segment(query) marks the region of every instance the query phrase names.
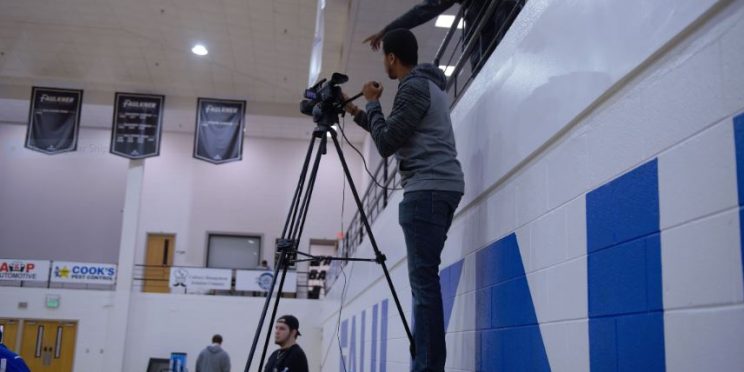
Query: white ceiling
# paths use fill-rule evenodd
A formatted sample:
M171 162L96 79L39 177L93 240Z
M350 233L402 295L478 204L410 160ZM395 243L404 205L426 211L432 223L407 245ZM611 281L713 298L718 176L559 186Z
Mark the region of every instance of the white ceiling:
M0 98L9 98L7 92L13 90L13 96L17 96L17 88L44 85L79 88L95 92L150 92L180 97L180 101L191 102L188 98L205 97L249 100L249 115L292 117L298 122L298 102L307 83L317 3L313 0L0 0L0 90ZM323 64L322 77L336 71L349 73L351 80L345 87L349 92L358 91L365 80L381 80L386 88L383 104L388 109L398 83L387 81L382 69L381 54L373 52L360 41L419 1L416 0L326 0ZM446 31L434 28L432 22L414 30L419 38L421 61L430 61ZM210 50L206 57L195 56L190 50L195 43L203 43ZM364 137L362 132L351 131L356 141Z

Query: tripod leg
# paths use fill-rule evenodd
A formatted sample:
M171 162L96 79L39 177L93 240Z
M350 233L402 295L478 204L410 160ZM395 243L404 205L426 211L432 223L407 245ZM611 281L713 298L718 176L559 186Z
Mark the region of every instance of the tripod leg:
M285 262L286 259L285 254L282 254L278 263L275 265L274 274L269 292L267 294L263 308L256 331L244 372L249 372L260 336L261 329L263 328L263 325L274 290L279 272L280 267L286 267ZM271 319L272 323L273 323L273 318ZM278 297L276 302L278 303ZM282 279L283 282L283 276Z
M288 230L291 235L292 227L298 215L302 190L304 186L310 161L312 157L315 142L315 138L312 137L309 145L304 163L293 198L289 212L283 229L282 238L286 238ZM274 290L276 283L276 279L279 272L279 268L283 267L283 263L284 255L281 255L279 261L275 266L271 289L267 295L259 321L244 372L248 372L253 360L268 309ZM263 365L263 357L261 363ZM273 322L273 318L270 320Z
M299 207L300 218L296 222L296 226L289 230L295 235L290 235L291 242L299 242L309 208L309 204L316 180L321 158L324 153L327 140L326 135L322 133L320 145L316 153L313 165L304 194L302 203ZM272 313L270 325L273 325L281 296L287 269L290 264L290 259L285 257L283 261L283 272L279 288ZM266 335L265 341L259 366L259 372L263 367L270 338L272 333L269 331ZM290 249L295 250L297 246L294 246ZM289 254L285 251L282 256Z
M415 358L415 343L396 291L385 262L385 258L379 249L366 215L362 203L355 186L335 132L331 131L334 144L340 159L348 182L356 203L358 211L376 256L377 262L381 265L388 284L405 330L409 340L411 356Z
M282 233L282 238L293 235L292 231L292 227L295 223L295 220L297 216L297 206L299 205L301 194L301 190L303 189L310 161L311 160L315 142L315 138L312 136L303 165L299 180L293 197L292 202Z
M300 240L303 232L306 219L309 209L309 203L312 196L321 158L326 152L327 137L323 135L320 141L320 143L313 168L310 176L302 205L300 209L300 218L297 222L297 227L293 230L296 234L292 239Z
M278 307L286 276L289 264L289 260L285 258L281 277L279 287L277 293L276 298L272 312L270 325L266 335L265 343L263 349L258 371L260 371L263 369L268 346L269 341L272 333L271 330L275 320ZM284 253L283 255L287 255L289 253Z

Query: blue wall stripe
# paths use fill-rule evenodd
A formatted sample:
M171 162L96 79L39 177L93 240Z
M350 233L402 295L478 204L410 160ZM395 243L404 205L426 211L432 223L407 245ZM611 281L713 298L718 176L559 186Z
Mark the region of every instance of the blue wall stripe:
M443 304L445 329L445 333L448 328L451 317L462 270L464 260L460 260L442 270L440 274L440 280Z
M381 343L380 348L380 372L386 372L387 339L388 340L387 334L388 322L388 300L386 299L382 301L381 314L381 335L380 339Z
M351 332L349 352L349 367L348 372L357 372L356 364L357 360L356 353L356 339L357 341L356 332L356 316L353 316L351 322Z
M551 371L537 319L516 236L512 234L479 251L476 255L476 305L475 314L477 326L476 345L476 371Z
M348 344L348 319L342 321L341 326L339 338L340 348L345 348ZM341 349L340 351L339 371L343 371L345 369L346 359Z
M374 304L372 312L372 327L371 359L371 372L376 372L377 368L377 338L378 316L378 304Z
M741 256L742 260L742 268L744 271L744 208L741 207L744 206L744 113L734 117L734 135L736 156L737 174L738 199L740 223L740 248L742 252Z
M593 371L665 371L665 356L659 219L658 160L653 160L587 194L587 202L588 296L589 312L590 366Z
M360 348L360 359L359 372L364 372L365 358L365 343L366 337L365 333L366 323L366 310L363 310L361 316L361 330L360 339L361 343Z

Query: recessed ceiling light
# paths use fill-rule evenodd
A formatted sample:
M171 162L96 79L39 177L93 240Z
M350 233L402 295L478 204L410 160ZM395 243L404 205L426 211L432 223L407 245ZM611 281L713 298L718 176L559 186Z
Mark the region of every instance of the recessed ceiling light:
M208 51L205 46L204 46L200 44L196 44L191 50L194 54L201 56L207 55L208 53Z
M436 27L443 28L447 28L447 29L451 28L453 23L454 23L455 16L453 15L440 15L437 19L435 25ZM457 28L462 29L464 24L462 18L461 18Z
M451 66L440 65L439 68L444 71L445 76L449 77L450 76L453 74L455 67L450 65Z

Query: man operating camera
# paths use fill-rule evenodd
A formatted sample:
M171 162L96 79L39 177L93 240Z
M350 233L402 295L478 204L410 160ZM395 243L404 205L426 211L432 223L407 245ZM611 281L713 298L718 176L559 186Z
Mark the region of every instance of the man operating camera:
M366 112L349 103L345 108L353 116L356 123L369 132L381 156L386 157L394 154L398 160L404 195L399 207L399 222L404 233L408 258L409 278L413 294L415 355L413 371L444 371L446 351L443 311L439 275L440 257L454 213L464 192L463 174L458 160L450 117L448 97L444 90L446 79L440 68L430 64L418 64L418 45L415 37L409 30L397 29L386 33L382 40L385 70L390 79L397 79L399 83L392 110L387 118L383 115L379 99L383 91L382 85L371 81L364 85L362 92L367 101Z

